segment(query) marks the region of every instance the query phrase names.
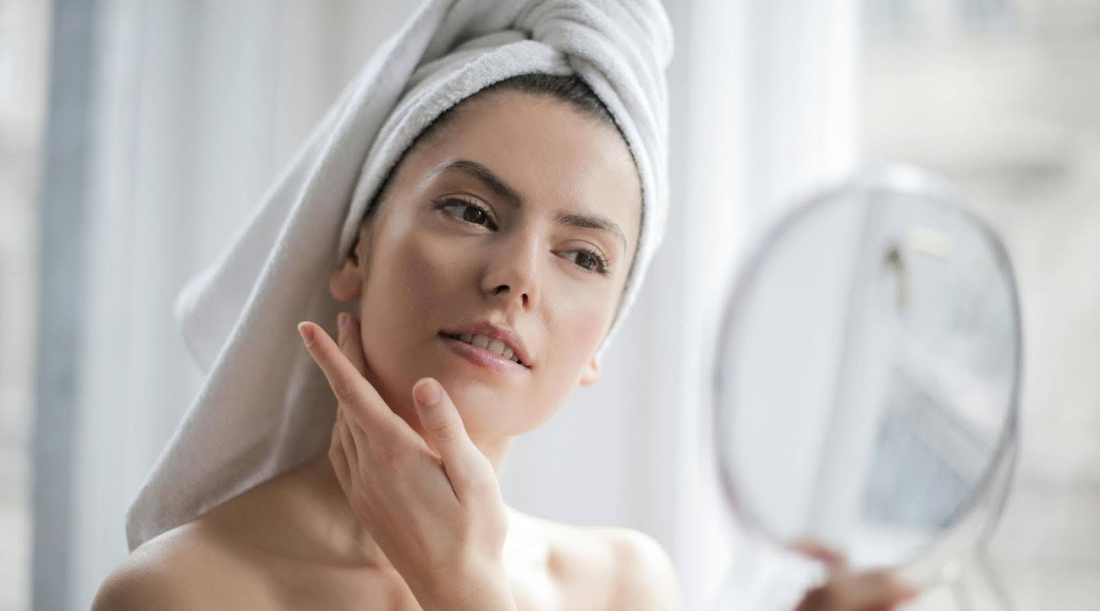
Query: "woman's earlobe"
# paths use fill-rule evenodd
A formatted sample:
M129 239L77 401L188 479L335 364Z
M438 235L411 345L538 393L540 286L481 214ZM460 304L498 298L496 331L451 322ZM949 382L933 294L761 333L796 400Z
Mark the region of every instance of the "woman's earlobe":
M361 296L363 280L360 268L353 257L348 257L342 266L331 274L329 284L330 293L338 302L349 302L357 299Z
M600 379L602 371L601 370L601 366L596 356L592 356L586 365L579 381L580 386L592 386Z
M329 284L330 292L337 301L348 302L358 299L362 295L364 280L363 266L364 252L369 242L369 236L366 232L366 225L364 224L351 249L340 268L331 273Z

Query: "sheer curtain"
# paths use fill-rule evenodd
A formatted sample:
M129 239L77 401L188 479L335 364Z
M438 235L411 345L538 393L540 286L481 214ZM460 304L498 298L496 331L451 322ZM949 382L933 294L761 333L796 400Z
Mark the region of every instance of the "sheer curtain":
M72 609L87 609L103 577L125 556L124 513L202 382L172 324L174 295L188 277L216 256L281 167L368 53L414 9L413 3L270 1L213 2L104 0L97 16L90 190L85 313L86 329L77 415L68 600Z
M703 0L685 3L678 15L677 65L673 73L673 219L665 251L651 278L650 322L663 336L651 345L646 357L662 366L654 408L665 420L653 431L676 430L675 512L670 535L684 590L685 610L715 609L715 594L742 537L719 490L712 458L710 376L717 323L731 279L748 239L782 208L799 195L842 176L857 165L857 82L859 42L859 4L854 0L809 3L786 0L768 2ZM725 601L723 608L736 608L734 601Z
M216 254L360 62L413 10L415 3L312 2L296 0L213 3L102 0L97 22L85 303L81 304L86 325L76 416L68 597L72 609L87 608L104 576L126 555L123 521L126 509L196 392L202 379L187 358L170 316L180 284ZM710 464L708 373L713 327L740 242L769 207L849 167L854 160L855 1L841 0L807 5L790 0L763 3L744 0L665 0L677 37L677 52L669 74L672 109L672 212L669 232L630 323L606 356L604 379L594 388L579 390L562 412L541 428L517 440L501 477L506 499L521 510L572 523L630 526L653 534L669 551L681 575L687 609L704 609L730 555L733 536Z

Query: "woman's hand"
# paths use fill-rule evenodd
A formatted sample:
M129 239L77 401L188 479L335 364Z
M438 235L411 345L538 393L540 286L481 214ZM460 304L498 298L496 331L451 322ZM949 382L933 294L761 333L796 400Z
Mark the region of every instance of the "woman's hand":
M359 324L352 314L340 313L338 346L320 326L304 321L298 328L313 359L322 369L339 403L328 456L351 506L425 610L514 610L515 606L503 567L503 547L508 528L507 514L493 466L469 438L456 408L438 381L423 377L412 387L413 401L422 426L439 452L434 453L424 439L384 402L365 376L369 370L360 339Z
M920 592L915 588L890 572L881 570L853 574L849 571L844 557L824 547L811 543L797 545L799 550L825 563L829 572L829 578L826 583L808 592L795 611L888 611L916 596Z

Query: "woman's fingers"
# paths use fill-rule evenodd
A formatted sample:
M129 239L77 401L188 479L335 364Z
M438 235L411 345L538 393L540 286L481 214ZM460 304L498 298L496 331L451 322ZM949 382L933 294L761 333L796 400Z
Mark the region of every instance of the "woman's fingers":
M851 601L849 608L856 610L861 609L875 610L882 609L891 609L917 595L918 590L892 573L884 571L875 571L852 576L851 581L854 585L851 589L847 599Z
M892 609L916 596L919 591L913 586L887 571L872 571L863 573L840 576L811 591L799 606L797 611L884 611Z
M495 484L495 475L491 474L492 469L487 460L470 439L457 409L440 383L432 378L422 378L413 386L413 396L420 421L439 453L452 486L460 501L465 497L476 494L483 488L479 485L489 477Z
M886 571L874 571L855 574L849 572L846 558L843 554L816 540L804 539L793 544L794 549L825 564L829 580L823 585L810 591L797 611L884 611L892 609L916 595L918 590L895 575Z
M377 451L393 453L411 443L415 445L416 435L403 420L388 407L368 380L360 374L356 367L344 354L341 349L322 328L311 322L302 322L297 327L311 356L322 370L341 406L347 410L346 417L368 434L372 448Z

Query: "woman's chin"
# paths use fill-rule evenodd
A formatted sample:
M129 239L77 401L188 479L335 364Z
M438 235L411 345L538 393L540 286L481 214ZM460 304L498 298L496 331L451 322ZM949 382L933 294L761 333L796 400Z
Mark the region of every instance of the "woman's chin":
M499 388L487 384L483 381L462 372L446 372L439 376L434 376L441 384L448 394L452 401L461 412L477 405L497 405L509 400L510 394Z

